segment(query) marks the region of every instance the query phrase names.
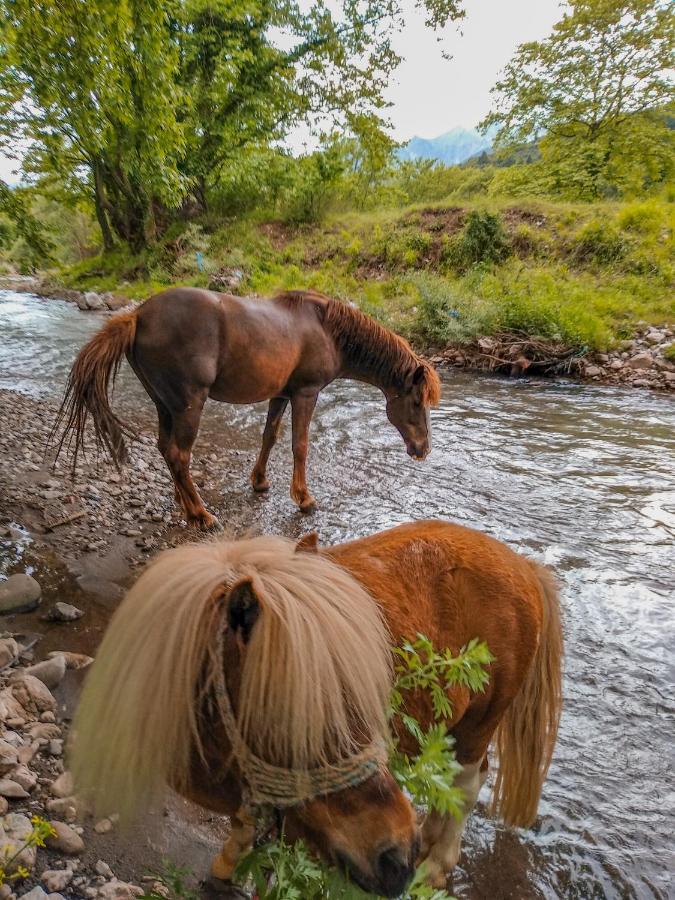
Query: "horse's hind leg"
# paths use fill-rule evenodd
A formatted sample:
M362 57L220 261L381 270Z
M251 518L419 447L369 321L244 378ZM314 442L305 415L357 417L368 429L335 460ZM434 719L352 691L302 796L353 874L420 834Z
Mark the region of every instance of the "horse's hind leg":
M267 417L262 439L262 446L251 475L252 488L258 492L268 491L270 485L266 477L266 468L270 453L276 441L282 418L288 404L288 400L281 397L275 397L270 400Z
M464 796L461 819L457 819L451 814L440 814L433 811L427 816L422 829L422 847L421 858L424 862L426 878L433 887L444 888L449 874L459 861L462 836L469 816L474 806L481 788L487 775L487 770L481 771L481 762L464 765L462 771L455 780L454 786L462 789Z
M302 512L311 512L315 506L315 501L308 489L306 481L306 461L308 449L309 431L310 422L316 405L318 392L300 392L291 398L292 416L292 442L294 462L293 476L291 488L291 497L298 505Z
M194 396L191 403L181 410L171 412L172 427L168 440L164 445L163 454L172 475L177 494L183 507L188 524L207 530L220 529L217 519L207 511L190 474L190 464L192 447L197 436L201 415L208 392L204 391L201 395Z
M158 417L158 437L157 446L163 458L166 460L166 454L170 441L173 423L170 411L157 397L153 398L157 409ZM174 485L174 494L176 503L182 507L183 503L182 498L177 485L171 472Z

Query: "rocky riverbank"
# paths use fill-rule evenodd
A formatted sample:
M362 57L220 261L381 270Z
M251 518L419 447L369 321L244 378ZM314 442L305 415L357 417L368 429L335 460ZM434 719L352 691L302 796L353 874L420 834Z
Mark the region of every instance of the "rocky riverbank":
M169 479L150 435L141 435L131 448L131 463L122 476L108 463L81 462L72 474L65 464L52 469L42 457L55 406L0 389L0 419L13 425L0 433L0 575L11 576L0 583L0 849L0 861L10 859L32 831L34 815L51 823L56 833L43 847L28 847L7 869L10 876L20 862L26 874L0 887L0 898L129 900L134 897L166 895L165 888L150 873L161 872L164 858L172 859L199 874L204 873L224 831L224 822L171 795L164 806L128 835L120 834L114 819L97 821L76 802L66 771L68 730L80 685L111 612L150 551L198 537L184 526L174 507Z

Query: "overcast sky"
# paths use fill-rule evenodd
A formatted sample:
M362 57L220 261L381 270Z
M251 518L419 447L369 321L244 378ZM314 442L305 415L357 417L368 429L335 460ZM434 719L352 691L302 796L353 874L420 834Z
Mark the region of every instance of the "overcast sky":
M435 34L424 27L424 16L414 10L415 0L402 0L409 11L407 28L397 39L397 49L406 59L393 77L386 98L394 104L389 112L394 128L394 138L404 141L414 136L434 137L456 126L473 127L488 112L490 104L489 92L499 72L509 60L520 43L545 37L561 15L561 0L465 0L466 18L458 24L448 25L441 45ZM12 173L17 164L0 156L0 178L14 182L18 179ZM452 60L443 59L442 48L452 54Z

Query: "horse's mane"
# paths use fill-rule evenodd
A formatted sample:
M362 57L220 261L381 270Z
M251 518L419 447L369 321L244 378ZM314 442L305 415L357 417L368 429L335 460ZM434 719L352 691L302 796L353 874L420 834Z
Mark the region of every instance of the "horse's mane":
M434 407L440 401L440 381L436 372L429 362L415 353L406 340L365 314L354 305L333 299L319 292L311 291L289 291L278 295L277 300L291 304L297 304L309 301L319 302L324 310L323 323L351 364L360 370L373 374L383 385L390 384L400 389L404 387L419 366L424 368L423 400Z
M222 594L243 578L251 579L262 608L246 649L237 704L239 728L251 750L273 764L303 770L350 755L369 741L386 735L386 708L391 685L390 639L376 604L352 576L322 555L296 551L293 541L267 536L234 541L224 540L188 545L161 553L134 585L114 615L88 677L76 717L72 765L77 790L92 798L99 809L129 815L168 782L178 788L189 785L190 767L202 750L204 722L200 717L203 701L214 683L226 617ZM217 716L216 704L209 704L210 715Z

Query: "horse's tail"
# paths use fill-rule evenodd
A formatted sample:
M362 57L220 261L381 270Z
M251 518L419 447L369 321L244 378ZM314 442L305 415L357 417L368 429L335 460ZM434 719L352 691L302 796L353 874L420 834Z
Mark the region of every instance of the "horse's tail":
M188 785L192 754L202 751L199 735L200 697L217 661L215 649L223 626L218 590L231 575L214 542L180 547L160 554L126 595L111 620L86 679L74 720L68 759L78 797L100 814L118 813L127 821L150 804L167 783L179 789Z
M495 745L498 761L498 769L494 789L492 810L509 825L526 827L532 824L536 816L542 788L552 757L556 740L562 705L561 680L562 676L563 640L557 582L551 571L535 563L531 563L539 584L543 610L542 628L537 650L525 682L501 721L496 734Z
M62 428L56 449L56 459L66 445L69 450L74 443L73 469L76 465L79 452L84 449L84 438L87 419L91 415L94 426L97 447L106 449L117 467L126 460L125 434L132 436L134 432L114 414L109 403L108 392L116 377L122 358L133 346L136 330L137 315L135 311L114 316L80 351L69 374L64 397L48 441L48 445Z

